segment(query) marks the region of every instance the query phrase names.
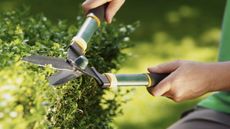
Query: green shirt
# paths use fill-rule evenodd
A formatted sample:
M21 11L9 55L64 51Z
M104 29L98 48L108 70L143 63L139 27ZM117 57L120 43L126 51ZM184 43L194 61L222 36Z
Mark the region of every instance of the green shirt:
M219 61L230 61L230 1L228 0L227 1L227 5L226 7L224 19L222 31L221 43L219 53ZM204 107L212 109L218 111L228 113L230 113L230 92L226 92L228 91L224 92L218 92L210 96L206 99L202 100L198 105ZM230 81L230 79L228 80L225 81Z

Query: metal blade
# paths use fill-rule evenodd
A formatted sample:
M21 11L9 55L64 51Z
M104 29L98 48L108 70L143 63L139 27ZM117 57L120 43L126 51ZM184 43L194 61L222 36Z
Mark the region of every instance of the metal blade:
M73 69L73 67L63 59L59 58L50 57L42 56L34 55L32 56L24 57L23 60L34 64L38 64L37 65L45 67L47 65L52 65L52 68L59 70L65 70L72 71Z
M48 78L49 82L49 84L55 86L63 84L69 81L70 80L74 79L82 75L83 73L79 71L74 71L76 72L70 71L61 71L59 72L54 74Z
M67 58L73 61L78 57L82 55L84 55L81 51L81 50L78 45L77 45L74 43L70 45L67 51Z

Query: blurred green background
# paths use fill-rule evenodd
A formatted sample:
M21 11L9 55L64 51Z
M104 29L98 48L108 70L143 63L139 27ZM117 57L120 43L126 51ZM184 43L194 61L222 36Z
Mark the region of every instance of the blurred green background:
M128 59L123 65L119 73L133 73L146 72L147 67L174 60L181 59L207 62L216 61L217 57L218 45L220 39L221 25L226 0L219 1L217 0L210 1L210 0L195 1L187 0L148 0L144 1L136 0L127 0L125 4L116 16L117 21L129 24L140 20L140 26L133 35L131 41L137 44L133 48L126 50L129 55ZM144 87L135 88L132 94L126 98L131 100L125 105L123 105L124 115L117 117L114 123L117 128L122 129L164 129L177 120L179 119L180 113L196 104L200 99L177 104L165 98L156 98L149 95ZM56 22L60 19L66 19L70 22L76 21L76 16L81 12L80 7L81 0L0 0L0 11L15 9L25 5L30 6L33 14L42 13Z

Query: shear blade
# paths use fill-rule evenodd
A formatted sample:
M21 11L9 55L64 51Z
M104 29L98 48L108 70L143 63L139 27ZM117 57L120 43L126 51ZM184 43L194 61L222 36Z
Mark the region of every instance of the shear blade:
M47 65L51 65L52 67L53 68L59 70L66 70L71 71L73 70L72 66L63 59L59 58L50 57L44 56L33 55L33 56L24 57L23 60L34 64L38 64L37 65L45 67Z
M55 86L60 85L66 83L71 80L76 78L82 75L83 73L79 71L74 71L76 72L70 71L61 71L59 72L54 74L48 78L49 82L49 84Z
M71 60L74 60L78 57L82 55L85 55L80 51L82 50L78 47L79 46L74 43L70 45L67 51L67 58Z

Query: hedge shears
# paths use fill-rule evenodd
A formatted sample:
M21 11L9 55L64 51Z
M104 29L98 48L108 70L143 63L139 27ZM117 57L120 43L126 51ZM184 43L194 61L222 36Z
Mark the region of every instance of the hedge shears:
M60 71L52 75L48 78L50 85L54 86L63 84L84 74L93 77L98 83L100 87L104 88L122 86L146 86L148 87L157 85L161 80L165 78L168 74L151 73L135 74L120 74L106 73L102 74L97 71L94 67L88 67L88 60L85 56L85 51L87 48L87 44L94 33L100 26L101 23L104 19L104 14L106 5L103 5L94 9L93 9L88 12L87 17L76 36L74 36L69 47L67 51L67 59L35 55L24 57L23 60L44 67L50 64L52 68Z

